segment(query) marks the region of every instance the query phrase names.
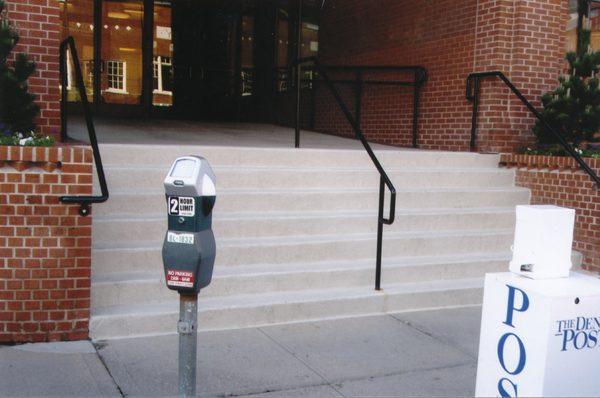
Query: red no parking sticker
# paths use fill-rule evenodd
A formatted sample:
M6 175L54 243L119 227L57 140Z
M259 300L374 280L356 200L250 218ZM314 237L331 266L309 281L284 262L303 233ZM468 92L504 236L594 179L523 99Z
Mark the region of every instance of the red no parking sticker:
M190 288L193 288L194 284L194 275L192 271L173 270L169 269L167 272L167 285L170 286Z

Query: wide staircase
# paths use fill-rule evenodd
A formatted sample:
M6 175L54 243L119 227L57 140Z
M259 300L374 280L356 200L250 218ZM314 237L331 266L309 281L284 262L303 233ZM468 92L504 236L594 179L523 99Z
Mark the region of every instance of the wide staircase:
M476 304L480 303L484 272L506 270L513 236L515 205L529 203L529 190L513 187L514 171L498 169L498 156L464 153L380 149L376 153L397 189L396 221L390 226L384 226L382 291L374 290L379 175L363 149L347 150L218 147L142 146L122 145L103 145L101 149L111 195L107 203L93 205L93 261L91 337L101 339L174 333L178 316L178 295L165 287L160 251L166 228L166 206L162 181L172 161L178 156L196 154L208 158L217 176L217 199L212 220L218 249L212 284L199 294L199 330L213 330Z

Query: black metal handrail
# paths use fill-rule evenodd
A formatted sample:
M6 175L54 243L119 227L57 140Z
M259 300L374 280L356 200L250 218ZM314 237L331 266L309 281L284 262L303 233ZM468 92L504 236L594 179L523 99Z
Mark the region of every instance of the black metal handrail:
M549 125L542 115L524 96L502 72L497 71L472 73L468 75L466 83L466 99L473 102L472 124L471 131L471 149L475 148L477 133L477 120L479 103L480 79L490 77L497 77L506 84L509 88L527 108L542 124L544 128L551 132L563 148L568 152L570 156L574 158L580 166L590 177L594 181L599 188L600 186L600 178L574 149L561 134Z
M346 84L355 87L355 118L359 127L361 123L361 116L363 89L365 85L413 87L413 107L412 130L412 147L418 148L418 126L419 114L420 92L423 85L427 79L427 71L425 67L416 65L328 65L320 64L321 67L331 71L354 72L354 79L329 79L333 84ZM303 79L298 66L311 63L309 67L302 67L302 70L310 69L315 61L317 57L307 57L293 64L296 68L296 78L297 82L296 87L297 92L296 96L299 103L301 83L308 82L309 84L324 80L317 76L310 79ZM374 79L366 79L365 75L378 72L401 73L413 73L413 80L385 79L376 80ZM300 145L300 118L298 105L295 122L295 145L298 149ZM285 68L275 68L280 70Z
M89 208L91 203L100 203L104 202L109 198L109 194L101 159L96 135L88 100L78 55L73 37L70 36L60 43L59 62L59 68L61 83L61 138L63 142L68 141L67 126L68 83L67 68L67 51L70 51L72 64L74 68L75 82L81 101L91 147L93 152L93 156L96 167L98 179L101 191L101 195L95 196L62 196L58 199L63 203L79 203L80 207L79 214L86 217L89 213Z
M376 273L375 278L375 289L380 291L381 279L382 236L384 224L390 225L395 221L396 190L393 184L372 149L365 137L357 121L347 107L329 76L325 67L313 58L300 58L296 63L296 67L303 63L312 62L315 68L331 92L354 131L357 138L359 139L380 175L379 192L378 226L377 231ZM385 192L384 187L387 187L390 192L390 204L389 215L386 219L384 216Z

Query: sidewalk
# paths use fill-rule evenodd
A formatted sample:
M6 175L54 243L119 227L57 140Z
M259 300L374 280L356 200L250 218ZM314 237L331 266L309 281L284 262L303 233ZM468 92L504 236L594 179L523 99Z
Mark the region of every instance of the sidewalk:
M281 397L427 396L472 396L474 392L476 361L481 307L474 307L347 319L247 329L200 333L198 348L198 394L203 397L226 396ZM0 396L177 396L177 335L164 336L96 342L46 343L0 348Z

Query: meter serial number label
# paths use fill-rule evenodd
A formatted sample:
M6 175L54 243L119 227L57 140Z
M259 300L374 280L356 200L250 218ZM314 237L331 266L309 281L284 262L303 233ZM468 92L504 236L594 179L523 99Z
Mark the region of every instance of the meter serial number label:
M166 281L168 286L182 287L189 288L193 288L194 284L194 276L193 272L189 271L175 270L169 269L167 270Z
M168 214L171 215L178 216L191 217L195 216L195 201L193 197L168 196Z
M167 235L167 241L171 243L190 244L194 244L194 234L184 233L178 233L168 232Z

